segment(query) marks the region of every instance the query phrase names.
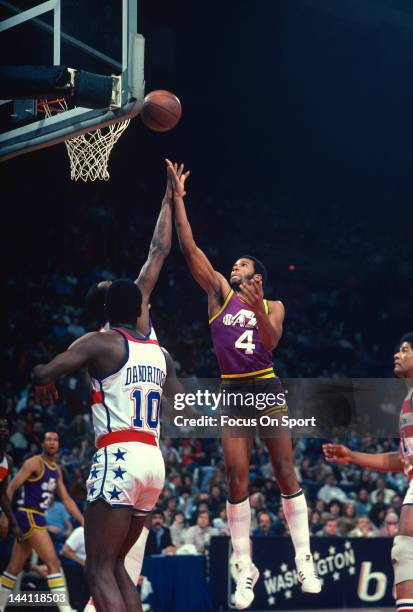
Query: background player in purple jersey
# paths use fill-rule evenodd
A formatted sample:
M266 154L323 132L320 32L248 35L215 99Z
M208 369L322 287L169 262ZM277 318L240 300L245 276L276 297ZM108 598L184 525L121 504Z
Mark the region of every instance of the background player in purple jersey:
M398 535L394 539L392 551L392 560L394 569L397 601L396 606L397 612L413 612L413 333L408 333L401 339L398 350L394 356L394 372L397 377L405 379L407 394L402 404L399 423L400 435L400 451L380 453L376 454L353 451L343 445L327 443L322 446L327 461L346 464L351 463L374 471L393 472L404 471L409 479L409 486L405 495L401 511Z
M0 538L4 538L7 536L9 524L12 532L17 541L22 541L23 535L18 525L14 514L11 507L10 501L7 495L7 490L8 478L12 465L12 459L5 451L9 438L9 428L7 418L0 418Z
M17 511L17 521L23 533L23 542L15 540L10 561L6 569L0 577L0 612L4 610L7 600L15 585L18 574L22 571L26 560L34 549L48 568L48 585L51 592L60 594L67 593L64 575L52 540L46 528L45 511L52 505L56 492L72 516L83 525L83 517L74 501L70 496L65 487L61 470L56 461L59 448L59 438L56 432L46 432L42 446L42 453L27 459L10 483L8 489L8 495L11 500L15 492L21 487L23 493L22 504ZM71 608L67 605L58 605L59 610L67 612Z
M266 270L260 261L248 254L237 259L233 266L230 281L214 269L211 263L201 249L195 243L184 205L185 184L190 172L181 172L180 178L176 172L176 164L167 161L169 174L173 181L175 212L175 224L181 248L193 277L208 295L208 311L213 343L221 371L223 381L237 385L237 391L241 389L279 394L282 390L281 384L273 369L272 352L281 338L285 312L281 301L265 301L263 292ZM251 513L248 494L250 457L253 443L251 437L224 437L222 441L227 474L228 488L227 512L237 569L237 586L235 596L236 609L244 609L252 603L254 597L253 588L259 576L259 572L252 562L250 551L250 533ZM292 459L292 444L289 434L265 439L276 479L281 491L282 503L295 549L298 576L304 592L317 593L321 591L321 584L315 572L313 559L310 551L307 504L303 493L297 481ZM286 410L286 402L271 409L272 415Z

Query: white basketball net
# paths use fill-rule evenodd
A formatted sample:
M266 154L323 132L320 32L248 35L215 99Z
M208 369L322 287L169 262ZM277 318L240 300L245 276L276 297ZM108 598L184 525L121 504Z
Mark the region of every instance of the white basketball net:
M80 179L84 181L109 180L108 163L110 154L114 146L122 134L130 123L129 119L80 135L65 141L65 145L69 156L71 171L71 179L75 181ZM43 100L38 101L40 108L45 110L43 111L48 118L57 112L63 112L68 109L65 99L51 101Z

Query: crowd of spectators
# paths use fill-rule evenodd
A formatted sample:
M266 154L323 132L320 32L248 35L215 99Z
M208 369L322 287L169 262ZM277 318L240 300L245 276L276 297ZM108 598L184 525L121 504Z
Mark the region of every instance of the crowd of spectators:
M411 261L403 255L403 245L392 246L392 237L379 241L354 223L350 237L336 218L338 208L329 210L330 232L318 231L316 223L304 218L298 228L287 207L280 207L268 218L278 242L260 241L258 231L240 245L239 235L249 213L253 216L254 202L245 201L242 215L234 215L235 204L224 196L223 204L215 208L214 233L208 244L200 231L203 215L194 213L194 230L207 254L223 273L242 252L254 252L268 264L270 276L267 296L285 301L287 314L283 338L275 354L275 367L281 376L390 376L394 345L404 329L390 323L407 319L412 289L406 284L413 271ZM18 468L27 457L39 451L43 433L52 428L60 434L60 461L70 494L81 504L86 498L85 486L94 445L89 410L89 383L84 373L73 375L59 382L60 398L54 407L36 404L28 376L33 364L46 361L94 326L84 311L84 296L92 281L119 276L136 277L146 255L156 213L150 218L132 219L125 225L122 212L92 200L87 209L63 202L60 221L66 232L49 233L49 249L55 249L55 258L35 253L25 272L16 271L7 281L11 315L3 371L8 375L2 390L3 413L9 418L12 432L9 449ZM406 480L403 475L380 475L350 466L327 465L322 458L321 440L304 438L295 443L294 458L299 480L307 494L311 534L318 536L358 536L395 535ZM162 450L166 465L166 481L153 522L153 536L150 540L153 550L176 551L179 547L191 545L204 552L213 534L227 534L225 471L219 441L210 439L162 439ZM180 377L215 377L218 371L207 327L205 298L190 276L176 247L167 261L152 302L152 318L159 338L172 354ZM253 535L289 535L265 446L256 442L250 468L252 520ZM351 448L372 452L396 449L398 440L352 437ZM49 521L49 529L57 539L69 536L67 518L56 516ZM196 197L192 197L202 210L211 210L210 196ZM136 243L137 236L146 236L144 241ZM122 235L121 243L112 239ZM328 262L322 254L328 250Z

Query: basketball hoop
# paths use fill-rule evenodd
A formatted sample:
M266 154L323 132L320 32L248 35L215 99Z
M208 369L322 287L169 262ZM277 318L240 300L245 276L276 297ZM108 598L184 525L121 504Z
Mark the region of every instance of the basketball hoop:
M111 152L114 146L122 134L130 123L130 119L128 119L75 137L65 141L66 148L69 156L71 171L71 179L75 181L80 179L84 181L109 180L108 163ZM65 99L57 99L53 100L37 100L37 113L44 113L46 117L67 111L68 107Z

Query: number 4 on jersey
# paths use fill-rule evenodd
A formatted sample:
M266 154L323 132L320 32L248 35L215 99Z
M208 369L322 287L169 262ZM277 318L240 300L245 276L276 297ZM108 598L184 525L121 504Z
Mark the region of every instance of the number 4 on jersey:
M249 355L253 354L255 348L255 344L253 342L253 330L245 330L235 343L235 347L239 349L244 350L245 348L245 354Z

